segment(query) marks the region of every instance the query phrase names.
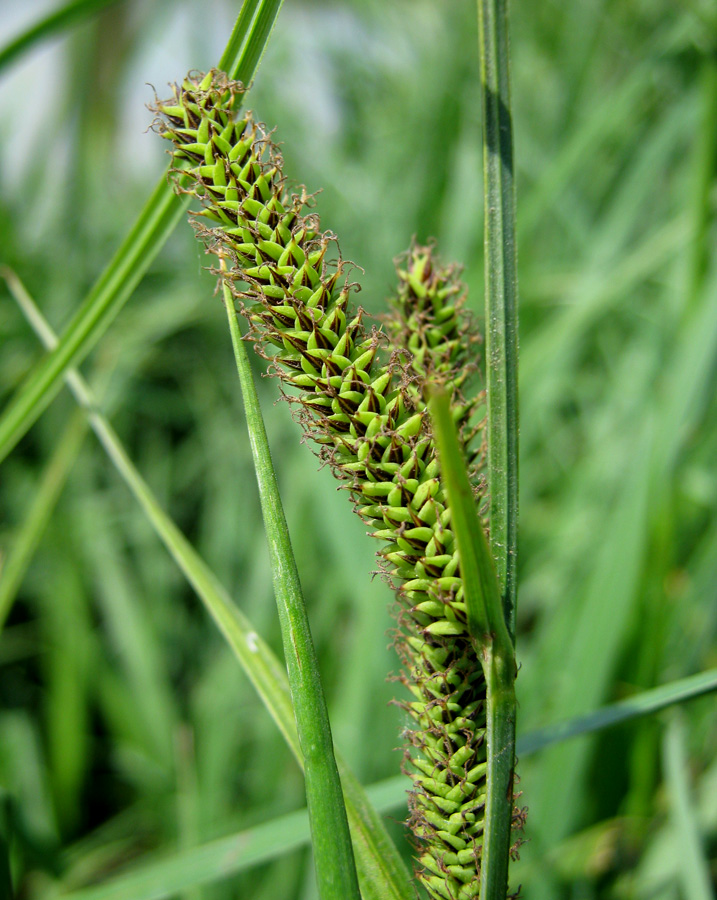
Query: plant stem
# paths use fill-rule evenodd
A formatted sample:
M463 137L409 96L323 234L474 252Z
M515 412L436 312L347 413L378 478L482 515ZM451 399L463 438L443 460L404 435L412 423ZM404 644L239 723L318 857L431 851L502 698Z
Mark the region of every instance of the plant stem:
M461 573L468 616L468 626L479 654L489 642L504 660L513 657L513 644L505 623L495 568L479 516L452 415L448 395L444 390L435 386L430 389L429 407L435 438L438 446L442 480L445 484L451 511L451 521L456 537L461 563Z
M319 894L322 900L360 900L355 864L339 775L335 759L327 707L322 687L318 660L311 635L307 613L256 390L230 289L224 284L224 299L246 415L252 453L258 483L265 528L270 553L275 594L281 627L284 650L298 734L304 760L306 789Z
M478 0L480 48L484 133L484 164L486 319L488 480L490 492L490 543L496 567L509 633L515 635L518 493L517 308L517 291L512 129L510 100L508 30L506 0Z
M484 171L487 395L488 419L487 427L488 479L490 495L490 544L496 567L506 625L514 641L517 595L518 440L517 369L517 292L512 125L510 95L507 0L478 0L478 8L484 142L483 167ZM481 900L504 900L507 892L510 831L512 819L515 736L515 671L512 653L508 658L502 647L490 641L484 648L487 688L488 793L486 803L486 829L481 872Z
M481 860L481 885L480 900L505 900L508 882L508 869L514 801L513 790L515 755L516 700L515 693L515 663L511 648L507 658L491 639L483 649L484 667L487 689L486 714L487 764L486 831Z

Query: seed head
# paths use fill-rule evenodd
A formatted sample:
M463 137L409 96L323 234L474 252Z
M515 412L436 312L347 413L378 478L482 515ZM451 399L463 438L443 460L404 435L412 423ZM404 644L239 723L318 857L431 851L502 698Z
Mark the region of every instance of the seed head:
M367 325L364 313L350 304L351 285L333 235L322 231L305 192L288 193L281 158L263 126L246 113L235 119L232 109L244 89L215 70L207 75L190 75L167 102L156 102L159 132L172 142L176 189L196 195L203 203L193 222L208 251L224 261L220 274L249 324L248 338L272 365L307 434L317 443L319 455L351 492L356 510L382 544L379 554L383 569L396 590L400 608L397 647L405 668L401 678L412 698L402 704L413 723L406 733L406 766L414 785L409 801L410 823L419 848L420 877L434 900L467 900L478 896L485 799L485 681L469 637L458 554L424 397L426 380L439 380L449 392L468 459L480 461L480 446L475 449L482 394L466 400L461 394L476 366L468 361L478 337L463 310L464 291L453 268L440 266L432 247L413 246L398 266L399 288L384 332Z

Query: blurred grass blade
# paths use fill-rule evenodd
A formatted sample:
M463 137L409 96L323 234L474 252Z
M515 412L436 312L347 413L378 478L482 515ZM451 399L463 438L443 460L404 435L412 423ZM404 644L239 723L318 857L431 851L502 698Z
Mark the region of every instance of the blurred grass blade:
M36 364L3 412L0 422L0 462L7 455L40 415L60 389L62 375L69 366L80 362L92 348L125 304L179 220L189 200L175 195L165 173L159 180L133 227L92 289L72 318L55 349ZM264 0L254 20L242 10L239 17L244 22L247 32L240 57L236 60L222 59L229 65L237 78L247 84L251 82L283 0ZM241 36L235 28L230 38L230 46L236 50L241 44ZM245 5L253 6L253 0L245 0Z
M10 796L4 789L0 789L0 897L12 900L13 896L12 879L10 864L10 841L11 835L10 812Z
M103 8L119 0L71 0L45 16L39 20L0 49L0 72L20 56L31 49L38 43L89 17Z
M709 693L717 691L717 668L639 693L634 696L610 705L591 713L533 731L517 739L517 754L522 757L539 751L546 747L578 736L603 730L636 719L654 714L663 709Z
M304 759L306 796L311 825L313 849L319 895L323 900L349 898L360 899L353 852L339 776L334 755L333 742L318 660L312 638L305 603L271 457L269 445L250 366L229 287L225 284L223 290L235 358L242 394L271 562L274 590L281 627L284 652L300 745Z
M693 235L688 276L687 299L684 310L686 316L696 304L707 273L712 252L710 229L714 216L714 209L711 190L715 177L717 153L717 61L711 53L702 55L701 69L701 118L699 132L695 144L694 179L692 199Z
M515 727L516 705L514 682L516 673L513 643L506 626L499 588L487 540L479 518L446 392L433 388L429 402L432 424L438 447L441 476L447 492L452 524L458 547L464 594L475 650L484 670L486 682L487 792L485 807L485 831L481 857L481 900L504 900L507 892L509 856L513 807L513 787L515 752Z
M87 433L87 423L84 415L79 411L70 420L59 440L36 488L33 498L23 522L16 530L13 543L4 562L0 576L0 632L4 626L33 555L49 521L57 501Z
M111 460L137 500L160 538L220 629L301 766L303 762L284 668L185 537L165 512L127 455L112 427L97 409L89 388L76 370L69 370L64 377L78 403L85 409L91 426ZM338 756L339 769L345 786L346 811L354 837L363 900L408 900L412 897L408 874L398 852L377 815L371 808L362 789ZM15 295L25 316L47 347L52 347L58 340L30 296L18 282Z
M623 645L627 624L635 612L639 590L639 580L647 538L646 529L650 481L650 467L645 461L649 458L653 432L652 421L646 416L642 423L642 434L637 435L627 471L623 472L619 495L609 513L609 526L602 535L596 535L596 546L591 555L591 572L582 593L580 608L576 609L560 651L561 671L570 675L551 684L551 699L557 716L568 718L586 714L604 702L612 673ZM573 798L580 796L590 758L590 741L556 746L541 759L541 777L531 796L531 828L543 837L554 841L568 835L581 811Z
M134 864L126 871L101 884L60 893L61 900L164 900L184 890L213 882L228 877L260 863L272 861L278 857L310 842L310 831L307 809L302 809L238 833L203 844L154 861L141 861ZM392 778L366 788L365 795L373 808L384 814L405 803L405 778Z
M507 9L506 0L478 0L484 141L483 148L485 254L486 388L488 413L487 438L488 483L490 487L490 545L495 563L509 632L514 636L517 595L518 440L518 347L518 328L514 182Z
M684 722L678 710L671 715L664 737L663 754L665 776L669 791L672 818L680 850L680 877L683 895L691 900L715 900L710 869L696 819L696 810L688 780L689 760L687 753Z

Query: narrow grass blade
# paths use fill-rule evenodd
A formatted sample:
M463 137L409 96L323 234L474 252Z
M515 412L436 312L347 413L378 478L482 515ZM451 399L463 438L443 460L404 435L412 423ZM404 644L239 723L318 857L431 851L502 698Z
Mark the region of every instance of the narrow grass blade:
M709 693L717 691L717 669L713 669L638 694L585 715L580 716L533 731L517 740L517 754L522 757L535 753L551 745L582 735L600 731L636 719L654 714L666 708Z
M352 847L340 781L333 750L333 742L317 656L311 635L305 603L271 457L269 445L245 345L242 339L232 296L228 286L224 284L224 299L246 415L252 453L259 489L262 511L271 560L274 586L293 705L304 762L307 804L311 821L312 841L319 893L321 899L360 898Z
M490 488L490 544L497 571L509 632L514 635L517 593L518 442L517 356L518 324L512 125L510 93L507 0L478 0L484 143L483 149L486 310L487 405L488 409L487 439L488 481Z
M413 900L415 893L410 875L379 814L379 807L374 804L358 780L339 755L337 756L352 837L361 890L362 900ZM390 780L397 799L390 799L390 806L397 806L406 801L407 779L402 776Z
M671 812L680 849L680 878L683 894L691 900L715 900L710 869L696 819L696 812L687 776L689 763L686 747L685 728L682 718L677 711L672 715L666 730L663 747L663 762L671 803Z
M686 312L695 306L708 269L711 253L710 227L714 217L713 205L711 201L711 190L715 176L717 145L717 62L711 54L704 54L702 61L701 84L702 106L700 127L695 149L694 179L692 203L693 237L688 279Z
M160 538L216 623L259 695L300 765L303 761L284 668L185 537L165 512L129 458L111 426L98 410L89 388L76 370L65 372L66 382L80 405L85 409L91 426L111 460L137 500ZM354 836L363 900L409 900L412 896L408 874L398 852L377 815L365 798L363 790L338 756L338 764L344 784L347 816ZM16 296L23 312L47 347L53 347L58 339L27 292L23 290Z
M514 684L516 672L513 644L506 625L498 583L485 534L479 518L446 393L434 389L428 402L439 453L441 476L447 491L452 523L458 547L469 626L486 678L487 793L485 811L485 831L481 861L481 900L504 900L507 892L509 855L513 806L516 701Z
M87 433L87 422L80 411L78 415L73 416L59 440L38 484L26 517L15 533L14 541L7 555L0 573L0 632L5 623L32 558Z
M62 375L69 366L78 363L85 357L120 311L179 220L189 201L175 195L165 173L158 182L133 227L98 280L69 323L56 348L35 365L0 417L0 462L7 455L49 404L60 388ZM240 57L236 60L222 58L231 68L237 78L247 84L251 82L283 0L264 0L253 22L248 14L242 18L248 30ZM236 28L230 38L230 44L235 50L242 44ZM245 4L253 5L253 0L245 0Z
M38 43L58 33L90 16L104 7L116 2L118 0L70 0L39 20L0 49L0 72L24 53L31 49Z
M507 632L501 604L500 590L485 533L479 519L474 498L452 416L448 396L444 390L433 387L428 405L434 432L438 447L441 475L446 488L461 561L461 572L469 621L469 628L479 648L492 633L502 652L512 655L512 642Z
M276 859L277 855L287 853L310 842L311 836L307 809L302 809L238 833L156 860L139 862L123 873L101 884L60 893L61 900L163 900L190 888L220 880L258 864ZM392 778L366 788L365 795L372 807L383 813L391 811L405 801L405 779Z

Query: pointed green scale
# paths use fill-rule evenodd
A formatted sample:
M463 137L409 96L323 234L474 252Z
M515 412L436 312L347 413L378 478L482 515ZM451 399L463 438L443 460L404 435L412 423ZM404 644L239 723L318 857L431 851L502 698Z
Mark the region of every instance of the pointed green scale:
M220 138L229 149L222 151L223 155L229 158L234 148L235 132L235 124L230 118L224 126L220 134Z
M264 253L277 261L281 260L283 249L280 245L268 239L257 241L258 248ZM261 234L265 228L271 236L271 230L266 226L259 225L259 229Z
M160 112L166 116L174 118L182 118L185 122L185 127L187 123L185 106L181 105L177 105L163 104L159 106Z
M216 161L212 175L215 185L220 185L225 186L226 184L225 164L221 157Z
M412 521L410 513L405 507L384 507L382 511L382 517L386 524L390 525L394 528L404 522Z
M435 600L427 600L417 605L415 608L430 615L435 618L440 617L444 615L444 604Z
M459 623L446 620L438 620L433 622L425 628L426 633L443 636L455 636L467 634L467 626L463 626Z
M209 141L210 129L210 123L208 118L202 117L197 131L197 135L196 139L197 143L205 144Z
M226 156L230 153L232 146L229 141L221 134L215 134L213 137L213 141L216 148L222 155Z
M243 159L247 151L251 144L251 140L240 140L232 147L227 155L227 157L231 163L236 163L238 160Z

